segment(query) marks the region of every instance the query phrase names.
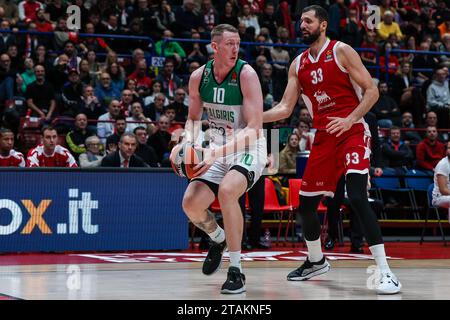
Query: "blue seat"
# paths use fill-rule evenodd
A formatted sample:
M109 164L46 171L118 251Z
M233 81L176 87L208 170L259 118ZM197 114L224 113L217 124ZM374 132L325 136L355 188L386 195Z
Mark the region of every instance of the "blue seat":
M431 183L433 182L432 176L420 170L414 169L407 171L405 179L405 183L406 187L410 188L417 191L423 191L427 192L430 184Z
M419 214L415 199L413 190L409 187L402 187L400 179L397 175L396 171L391 168L383 168L383 175L379 177L372 177L373 187L376 188L378 196L384 203L382 191L386 191L403 193L407 193L408 195L411 206L415 219L419 220ZM383 212L385 219L386 217L385 211Z
M422 244L424 240L424 236L426 228L428 221L429 213L432 209L435 212L438 222L440 230L444 244L444 246L447 246L445 235L443 230L438 208L438 207L432 205L432 194L434 187L434 183L433 183L428 186L427 191L427 196L428 208L426 214L425 223L423 227L422 232L420 243L421 244Z

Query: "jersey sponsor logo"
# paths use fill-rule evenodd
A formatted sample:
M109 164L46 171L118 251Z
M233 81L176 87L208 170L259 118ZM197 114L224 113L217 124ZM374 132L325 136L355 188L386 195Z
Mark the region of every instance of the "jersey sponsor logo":
M323 62L329 62L333 60L333 54L332 50L327 50L325 57L325 61Z
M316 186L319 187L323 187L324 186L324 182L322 181L318 181L317 183L316 181Z
M331 99L327 94L328 93L319 90L314 93L314 97L315 97L319 105L320 104L327 102L332 100Z
M231 75L231 78L229 82L229 85L237 86L237 77L238 79L237 72L235 71L233 71Z
M208 108L208 114L210 118L220 120L226 121L234 123L234 112L232 111L226 110L222 110L210 108Z
M209 68L205 68L204 72L203 83L205 84L209 82L210 69Z

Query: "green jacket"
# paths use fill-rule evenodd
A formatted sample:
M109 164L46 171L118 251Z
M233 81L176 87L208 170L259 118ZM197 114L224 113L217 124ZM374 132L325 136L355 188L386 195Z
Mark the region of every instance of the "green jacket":
M23 83L21 87L21 91L23 92L27 92L26 91L27 86L36 80L36 76L35 75L34 70L27 70L21 74L22 80L23 78Z
M181 58L185 58L186 54L184 50L180 45L179 43L175 42L167 42L165 47L164 54L165 57L169 57L174 56L174 53L177 53ZM162 56L162 48L163 40L159 40L155 45L155 50L157 54L157 55Z

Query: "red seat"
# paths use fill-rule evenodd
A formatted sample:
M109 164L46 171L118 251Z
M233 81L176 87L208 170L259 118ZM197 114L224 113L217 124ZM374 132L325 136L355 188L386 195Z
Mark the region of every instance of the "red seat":
M292 226L292 238L294 242L295 228L294 219L296 210L298 210L299 204L299 194L301 187L302 179L289 179L289 204L290 208L288 218L288 222L286 226L285 237L285 241L287 241L288 233L290 226Z
M268 178L265 178L265 194L264 209L264 213L277 213L279 221L277 236L277 244L278 246L281 231L282 223L283 213L290 211L291 206L287 205L280 205L278 199L273 181Z

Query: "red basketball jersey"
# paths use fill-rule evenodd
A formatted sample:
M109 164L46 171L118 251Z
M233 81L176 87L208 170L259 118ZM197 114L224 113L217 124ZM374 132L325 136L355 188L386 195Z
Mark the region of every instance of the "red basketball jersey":
M309 49L304 52L296 58L296 64L298 79L302 89L302 97L313 119L313 127L317 129L324 129L330 121L327 117L338 117L345 118L358 106L362 97L362 90L350 77L348 73L337 59L336 49L337 41L327 40L316 59L311 56Z

